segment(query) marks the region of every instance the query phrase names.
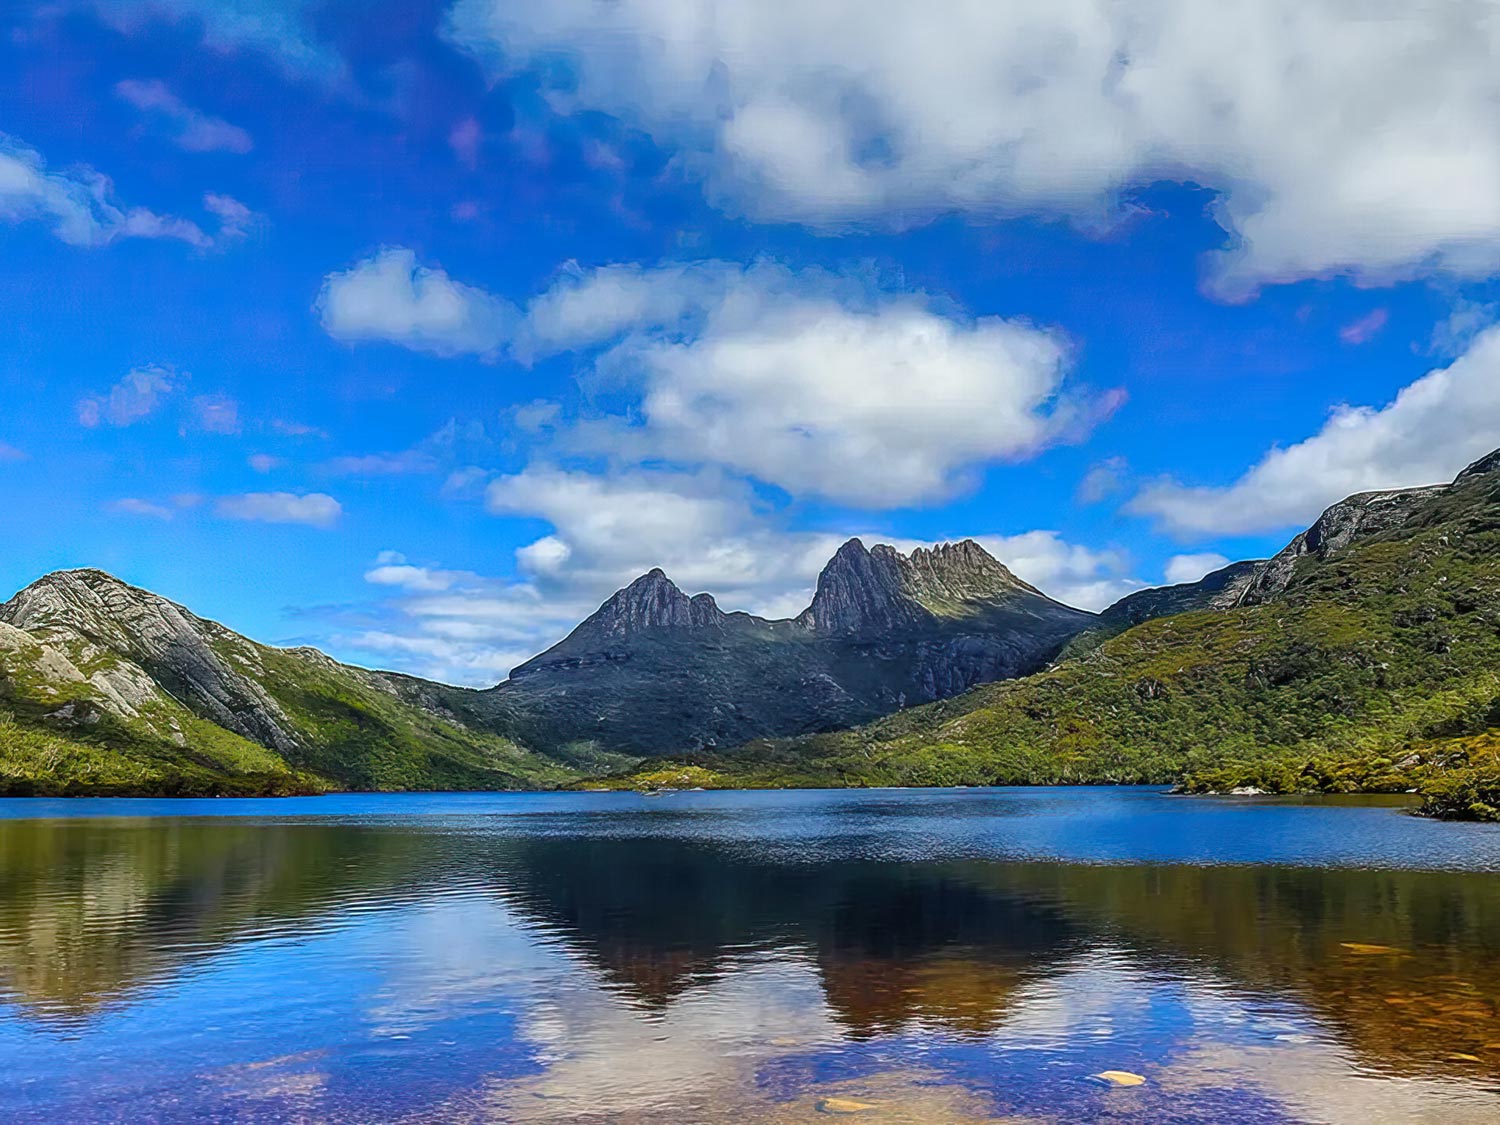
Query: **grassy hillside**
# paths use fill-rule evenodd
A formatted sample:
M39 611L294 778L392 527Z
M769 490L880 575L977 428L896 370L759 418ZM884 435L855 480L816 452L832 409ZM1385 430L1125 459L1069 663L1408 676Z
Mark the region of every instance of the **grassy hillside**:
M313 650L282 650L261 646L97 572L79 572L50 579L51 616L33 633L0 623L0 795L257 795L352 790L549 788L575 780L581 771L526 750L493 725L479 722L464 711L465 698L477 694L338 664ZM165 628L174 629L169 644L149 643ZM96 594L108 603L97 607L86 600Z
M750 745L739 752L692 757L713 784L788 785L942 785L1181 782L1196 791L1251 785L1274 792L1421 789L1434 815L1500 818L1500 475L1494 472L1468 477L1421 505L1403 526L1360 541L1326 559L1306 558L1284 594L1267 604L1148 620L1035 677L992 685L849 732Z

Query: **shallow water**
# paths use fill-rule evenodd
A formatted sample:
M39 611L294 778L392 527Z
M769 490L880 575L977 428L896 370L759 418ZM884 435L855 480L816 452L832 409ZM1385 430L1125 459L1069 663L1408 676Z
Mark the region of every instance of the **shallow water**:
M1500 1113L1500 828L1422 822L1388 802L1189 799L1141 789L555 795L387 795L267 801L0 801L0 1121L8 1123L374 1123L818 1121L831 1109L864 1106L853 1121L1496 1123ZM1138 1073L1144 1084L1112 1090L1089 1079L1106 1069Z

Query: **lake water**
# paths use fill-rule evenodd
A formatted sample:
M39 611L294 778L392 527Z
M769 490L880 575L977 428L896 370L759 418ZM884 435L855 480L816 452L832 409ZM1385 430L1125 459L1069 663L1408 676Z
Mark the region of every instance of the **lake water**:
M528 1122L827 1122L831 1110L865 1122L1500 1123L1500 828L1423 822L1384 802L1191 799L1141 789L551 795L387 795L264 801L0 801L0 1123L22 1125L260 1122L293 1125ZM1112 1089L1090 1076L1130 1071L1145 1083Z

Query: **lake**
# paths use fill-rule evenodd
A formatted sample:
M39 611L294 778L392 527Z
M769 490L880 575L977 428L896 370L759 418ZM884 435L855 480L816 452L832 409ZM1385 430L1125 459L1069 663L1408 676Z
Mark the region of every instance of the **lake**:
M1500 827L1424 822L1390 801L1186 798L1136 788L723 793L354 795L272 801L0 800L0 1120L9 1125L253 1122L305 1125L527 1122L868 1122L1475 1123L1500 1120ZM1145 1081L1116 1088L1093 1076L1115 1070Z

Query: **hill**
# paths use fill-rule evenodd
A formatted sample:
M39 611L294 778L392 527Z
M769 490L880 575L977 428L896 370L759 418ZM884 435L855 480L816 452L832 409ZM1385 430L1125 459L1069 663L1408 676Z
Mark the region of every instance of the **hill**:
M510 788L557 784L578 774L524 749L501 733L473 722L465 713L466 692L405 677L344 666L312 649L277 649L257 644L171 602L93 569L50 574L0 606L0 791L12 794L277 794L342 789Z

